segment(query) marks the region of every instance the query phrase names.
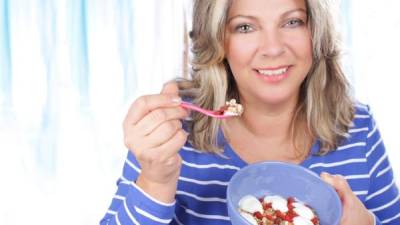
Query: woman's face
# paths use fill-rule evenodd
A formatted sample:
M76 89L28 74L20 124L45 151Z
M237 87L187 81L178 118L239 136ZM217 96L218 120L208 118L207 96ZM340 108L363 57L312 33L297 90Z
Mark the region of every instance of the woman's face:
M243 102L248 102L272 104L281 104L289 101L296 101L302 81L304 80L312 65L312 50L311 33L307 24L307 14L305 0L234 0L228 14L228 18L225 33L225 45L226 57L234 76Z

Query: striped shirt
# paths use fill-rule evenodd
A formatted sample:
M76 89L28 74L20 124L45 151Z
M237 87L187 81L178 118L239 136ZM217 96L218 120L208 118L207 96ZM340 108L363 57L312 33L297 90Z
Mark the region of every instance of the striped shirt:
M127 225L132 224L143 224L147 225L172 224L176 225L187 224L193 224L197 225L204 224L226 225L231 224L227 213L226 198L227 185L233 174L243 167L247 165L232 149L228 144L224 144L224 157L209 153L203 153L193 148L187 142L180 152L183 161L176 194L176 201L171 204L166 204L156 200L141 190L134 182L140 173L140 166L134 156L129 152L123 168L123 173L117 182L118 189L105 216L101 221L100 225L115 224ZM348 130L349 136L335 151L323 156L312 154L300 164L318 174L325 171L331 174L340 174L345 177L354 193L363 203L369 211L375 215L375 224L400 225L400 195L394 179L394 175L379 132L372 116L367 106L357 105L353 126ZM316 153L319 149L318 140L312 147L311 152ZM223 135L219 135L219 140L224 142Z

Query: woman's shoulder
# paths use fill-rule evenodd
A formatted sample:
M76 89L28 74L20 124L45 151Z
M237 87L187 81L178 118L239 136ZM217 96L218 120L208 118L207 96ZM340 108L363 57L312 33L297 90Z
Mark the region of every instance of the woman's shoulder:
M351 127L351 129L358 128L363 128L365 129L371 126L371 122L373 121L373 116L371 112L370 106L366 104L360 102L356 102L355 104L354 102L354 108L353 127Z
M352 123L347 132L348 136L344 140L338 148L338 150L354 150L353 152L360 150L366 154L366 151L369 151L371 147L371 142L375 144L375 140L379 140L379 135L380 135L378 130L369 105L358 102L354 103L354 115Z
M352 123L348 129L347 136L338 148L339 149L347 149L351 147L363 148L366 146L366 141L368 136L372 129L372 116L370 111L370 107L366 104L361 103L357 101L354 105L354 115Z
M353 106L354 106L355 110L356 115L357 114L366 115L370 115L370 106L367 104L357 101L356 101Z

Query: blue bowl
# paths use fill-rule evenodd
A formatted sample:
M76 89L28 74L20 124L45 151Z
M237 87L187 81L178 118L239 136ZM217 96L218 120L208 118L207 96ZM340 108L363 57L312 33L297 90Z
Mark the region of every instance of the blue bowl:
M241 198L246 195L252 195L256 197L263 197L267 195L279 195L285 198L294 197L312 207L316 212L320 220L320 225L339 225L342 212L342 206L339 197L333 188L322 180L313 172L303 167L294 164L271 161L248 165L243 168L232 177L228 185L227 192L227 197L228 213L233 225L246 225L250 224L238 213L238 203Z

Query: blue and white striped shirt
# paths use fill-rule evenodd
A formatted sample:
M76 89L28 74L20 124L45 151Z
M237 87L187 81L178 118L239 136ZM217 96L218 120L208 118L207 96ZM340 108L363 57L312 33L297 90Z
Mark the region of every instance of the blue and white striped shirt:
M188 143L179 151L183 161L176 196L176 201L172 204L165 204L156 200L142 191L135 183L140 171L140 166L133 155L129 151L123 170L122 177L117 181L118 189L106 214L100 223L101 225L112 224L126 225L131 224L143 224L147 225L172 224L176 225L187 224L211 224L226 225L231 224L227 215L226 196L227 185L233 174L247 164L226 143L224 147L224 154L226 158L210 153L203 153L193 148ZM364 204L375 216L377 224L400 225L400 195L394 179L393 173L378 129L368 107L359 104L356 108L356 114L354 120L354 125L349 131L350 136L337 150L324 156L317 156L312 154L300 164L318 174L324 171L333 174L340 174L345 177L353 191ZM320 149L317 141L310 150L315 153Z

